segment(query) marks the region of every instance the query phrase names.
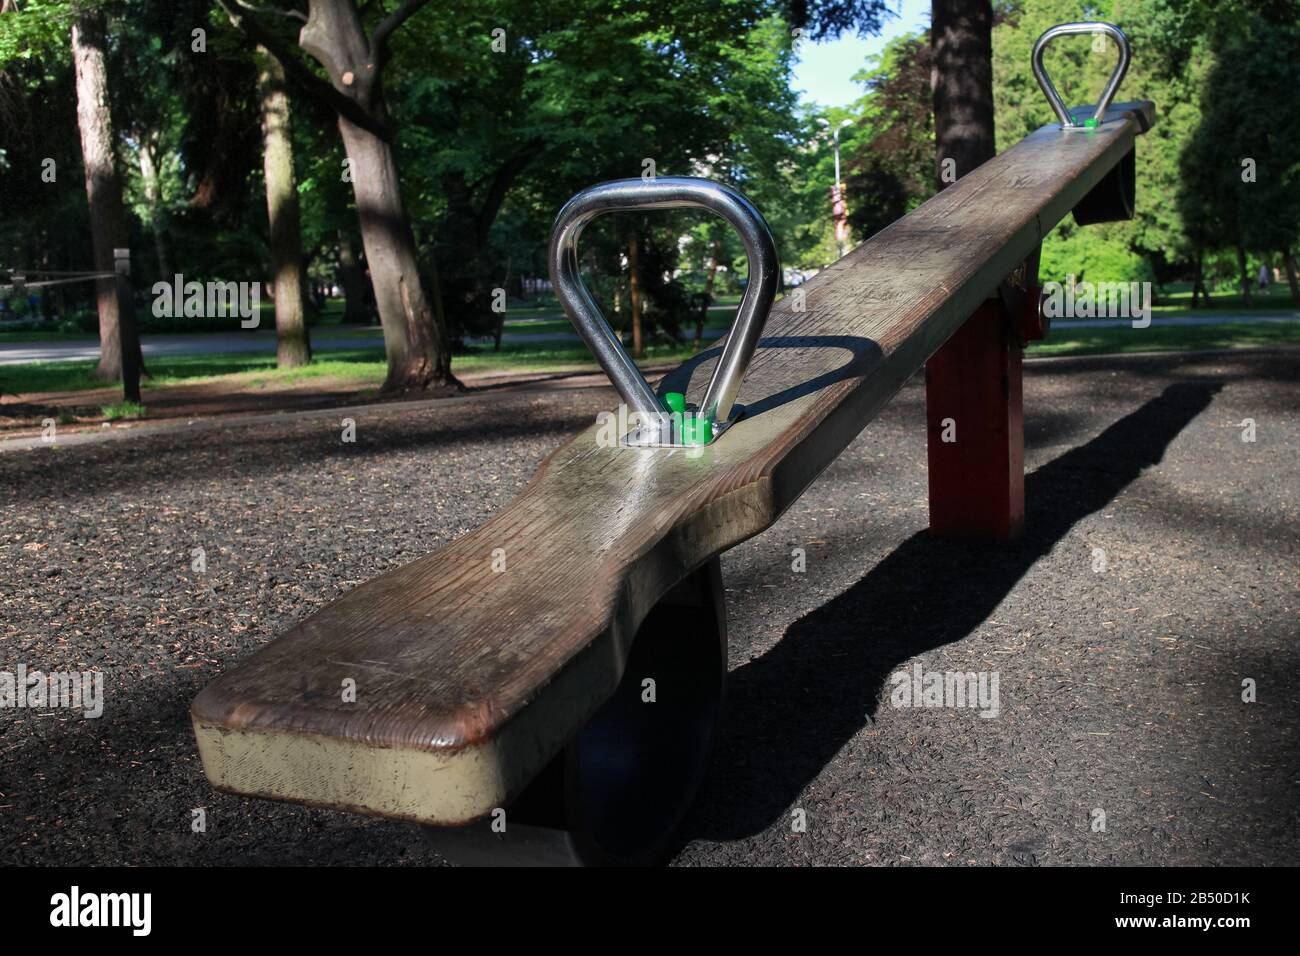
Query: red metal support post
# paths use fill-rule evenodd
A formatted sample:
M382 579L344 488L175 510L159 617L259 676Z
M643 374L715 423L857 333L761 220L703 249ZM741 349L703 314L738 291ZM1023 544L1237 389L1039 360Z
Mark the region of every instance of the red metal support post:
M1008 540L1019 536L1024 519L1022 384L1022 348L1000 299L990 299L931 357L926 366L930 530L933 535Z

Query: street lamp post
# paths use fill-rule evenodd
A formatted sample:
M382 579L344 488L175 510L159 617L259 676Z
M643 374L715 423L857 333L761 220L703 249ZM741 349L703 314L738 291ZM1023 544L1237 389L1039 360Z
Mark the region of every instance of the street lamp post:
M845 119L836 126L833 131L835 178L832 193L832 205L836 236L838 256L842 258L844 254L845 222L846 209L843 199L843 190L841 180L841 175L839 141L841 131L852 124L853 120ZM821 118L817 121L829 129L830 125L828 120Z

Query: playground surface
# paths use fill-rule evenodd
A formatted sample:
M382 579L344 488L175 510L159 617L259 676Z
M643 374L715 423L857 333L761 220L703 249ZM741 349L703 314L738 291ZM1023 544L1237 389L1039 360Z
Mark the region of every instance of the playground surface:
M1300 858L1297 605L1300 601L1300 468L1300 350L1280 349L1230 353L1046 359L1025 364L1027 534L1011 546L940 541L927 537L924 388L916 377L773 528L723 555L731 670L725 719L710 773L689 822L679 864L1283 864ZM338 416L313 411L199 431L143 430L122 440L34 447L0 455L0 554L8 569L0 599L0 670L103 670L108 698L98 720L56 711L9 711L0 736L0 864L426 864L440 862L411 825L218 794L205 782L189 724L189 701L213 677L353 585L424 554L480 523L521 489L546 454L616 401L609 388L589 387L370 407L355 415L356 442L343 443ZM894 707L895 673L921 671L997 674L997 717L966 707ZM1254 681L1257 702L1243 703L1243 680ZM194 549L203 548L206 572L192 571ZM192 832L196 809L205 811L206 832ZM807 569L792 571L794 549L802 549Z

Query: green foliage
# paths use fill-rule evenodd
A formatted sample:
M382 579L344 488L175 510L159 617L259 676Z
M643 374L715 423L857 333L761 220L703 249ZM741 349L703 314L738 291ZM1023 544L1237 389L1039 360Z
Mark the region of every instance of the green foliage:
M1106 229L1114 236L1122 236L1137 248L1172 259L1188 256L1191 245L1176 199L1184 188L1178 168L1178 155L1200 119L1199 97L1209 63L1202 41L1179 34L1181 20L1173 18L1166 0L1115 0L1098 4L1075 0L1024 0L1015 16L994 29L994 83L998 148L1007 149L1041 125L1057 122L1031 71L1031 50L1038 36L1051 25L1075 20L1100 19L1117 23L1129 35L1133 61L1116 99L1149 99L1157 103L1157 124L1141 140L1137 152L1137 180L1140 184L1135 220ZM1094 103L1116 62L1117 52L1111 39L1085 36L1057 38L1047 49L1044 61L1046 70L1067 104ZM1172 72L1165 45L1173 35L1179 38L1183 66Z
M1079 281L1102 282L1155 282L1154 272L1147 258L1133 250L1125 237L1103 227L1093 226L1079 228L1068 219L1050 233L1043 244L1039 270L1040 282L1054 281L1064 283L1071 274Z
M852 154L848 166L846 194L850 202L849 221L856 235L866 239L909 211L934 193L935 140L930 83L930 40L928 31L896 38L853 79L866 87L866 94L855 104L856 120Z
M733 184L764 210L787 268L821 267L836 258L828 195L835 175L830 130L851 119L840 137L853 236L860 242L934 193L934 144L927 33L897 37L856 75L864 94L850 109L801 108L790 88L796 27L811 37L876 28L887 6L877 0L665 0L651 5L625 0L452 0L424 11L394 35L383 81L405 203L431 277L436 272L453 334L465 337L495 329L500 317L487 309L491 291L504 286L517 304L520 278L546 275L546 243L555 212L574 192L604 179L640 176L652 159L656 175L704 175ZM1043 277L1130 281L1174 275L1203 251L1208 281L1232 281L1238 269L1233 244L1269 254L1294 246L1300 229L1300 99L1292 93L1300 49L1292 4L1238 0L999 0L993 40L997 143L1004 150L1053 117L1029 70L1031 44L1051 24L1078 19L1112 19L1131 36L1134 62L1118 98L1155 100L1159 121L1137 146L1137 219L1081 229L1066 222L1044 242ZM112 104L126 184L134 281L145 291L160 272L154 232L171 237L175 269L190 278L264 278L268 256L252 48L209 0L106 0ZM76 6L71 0L24 0L20 13L0 15L0 265L86 268L90 247L68 34ZM674 349L670 334L695 320L706 288L714 296L739 293L745 255L728 226L701 214L676 213L599 219L583 236L584 275L617 328L628 319L628 239L637 235L649 336ZM333 279L340 237L357 236L357 215L332 110L290 85L304 248L314 280ZM1054 42L1046 64L1066 100L1093 102L1114 63L1115 48L1080 36ZM55 304L66 325L94 330L90 287L63 286ZM262 22L292 50L300 24L256 5ZM140 162L146 148L157 153L158 194L147 196ZM367 27L395 7L395 0L364 4ZM207 52L192 51L190 30L207 28ZM1241 183L1243 157L1256 159L1256 183ZM55 160L57 183L40 182L45 159ZM498 27L506 29L501 50L491 42ZM138 312L146 331L152 324L147 305Z
M1183 151L1181 171L1188 187L1180 197L1180 208L1189 225L1189 232L1209 245L1238 244L1251 250L1272 252L1292 248L1300 234L1300 100L1294 94L1296 62L1300 62L1300 27L1293 23L1275 24L1256 14L1243 13L1221 19L1210 44L1215 59L1201 100L1203 119Z
M23 5L22 12L0 15L0 149L5 158L0 167L0 268L48 263L47 268L85 268L89 263L88 253L74 267L63 250L87 246L89 237L78 131L75 122L75 102L70 45L71 4L41 1ZM52 172L55 182L46 181Z
M60 59L69 63L68 37L74 13L73 4L65 0L27 0L21 5L20 12L0 17L0 67L9 70L24 63L40 62L52 67Z
M861 36L876 35L885 21L894 15L885 0L791 0L788 4L788 19L792 26L799 29L806 35L815 40L839 37L846 32L855 31Z
M1130 38L1133 62L1116 99L1149 99L1157 103L1157 124L1138 141L1136 156L1138 190L1135 220L1055 234L1044 251L1044 264L1060 262L1069 251L1084 256L1092 267L1135 277L1134 260L1118 251L1126 246L1152 264L1188 263L1200 253L1240 241L1250 248L1272 253L1294 244L1300 232L1296 164L1300 149L1300 100L1286 92L1294 88L1294 65L1300 58L1293 15L1285 16L1286 4L1198 0L1023 0L1006 9L994 33L994 81L998 148L1007 149L1038 126L1056 121L1032 74L1030 56L1034 40L1052 24L1095 18L1117 23ZM1090 37L1064 37L1052 42L1045 57L1045 68L1068 104L1094 102L1114 64L1117 53L1109 38L1098 44ZM1253 186L1242 185L1240 160L1247 155L1257 158L1260 180Z
M645 6L595 0L565 11L515 0L494 0L442 20L436 34L397 34L388 90L400 122L399 145L407 200L416 221L429 224L419 236L434 258L454 331L485 331L497 320L488 310L489 292L511 276L545 274L545 243L555 212L572 193L604 179L640 176L650 168L657 175L708 175L737 185L770 213L778 230L796 160L798 125L795 99L789 88L792 38L771 4L755 0L719 0L705 7L687 0ZM640 218L646 248L659 254L643 281L665 317L680 318L682 295L656 280L657 270L677 271L677 253L667 218ZM593 286L607 286L611 297L624 286L622 259L630 218L613 224L598 223L583 238L592 251ZM492 29L508 23L500 52L492 49Z

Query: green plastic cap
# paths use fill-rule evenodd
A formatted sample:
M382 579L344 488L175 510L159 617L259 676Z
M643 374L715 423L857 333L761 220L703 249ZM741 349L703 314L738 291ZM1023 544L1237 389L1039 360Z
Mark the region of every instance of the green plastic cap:
M692 446L701 446L706 445L713 439L713 420L700 416L686 414L683 418L683 443Z
M684 393L676 392L668 392L663 395L663 399L669 411L679 413L685 412L686 406L686 399Z
M1097 119L1095 117L1091 117L1084 121L1084 126L1087 128L1096 128L1098 125Z

